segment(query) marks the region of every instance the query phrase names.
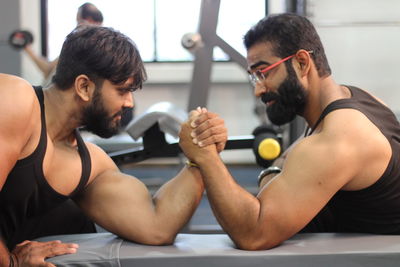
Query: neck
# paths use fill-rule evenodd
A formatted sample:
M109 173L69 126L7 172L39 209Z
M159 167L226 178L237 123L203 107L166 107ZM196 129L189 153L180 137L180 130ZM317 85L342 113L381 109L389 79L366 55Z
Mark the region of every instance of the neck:
M45 90L44 91L44 98L46 121L47 132L50 137L53 141L56 141L72 143L75 141L74 133L74 129L80 126L79 107L76 101L75 96L72 89L62 90L58 89L53 85Z
M315 81L310 83L310 86L308 92L308 103L303 116L307 122L310 127L314 127L323 110L331 103L339 99L348 98L351 96L350 91L345 87L338 84L333 80L332 76L327 76L327 77L315 79Z

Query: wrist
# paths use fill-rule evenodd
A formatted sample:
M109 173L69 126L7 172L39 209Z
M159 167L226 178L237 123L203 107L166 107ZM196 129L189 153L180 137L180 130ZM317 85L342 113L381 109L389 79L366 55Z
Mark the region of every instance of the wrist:
M220 158L218 153L215 151L217 150L213 151L208 150L210 151L202 151L202 153L198 153L194 159L193 157L193 162L200 166L206 165L211 163L213 164Z
M199 165L189 159L187 159L185 163L185 165L189 168L193 167L195 168L199 168Z

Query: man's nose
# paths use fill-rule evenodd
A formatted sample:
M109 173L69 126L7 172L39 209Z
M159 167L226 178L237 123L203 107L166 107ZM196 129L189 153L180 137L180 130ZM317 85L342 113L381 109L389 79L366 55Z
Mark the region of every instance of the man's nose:
M259 82L258 81L255 85L254 90L254 94L256 97L260 97L261 95L267 91L266 87L262 84Z
M124 107L133 108L134 104L134 100L133 93L127 93L125 97L124 106Z

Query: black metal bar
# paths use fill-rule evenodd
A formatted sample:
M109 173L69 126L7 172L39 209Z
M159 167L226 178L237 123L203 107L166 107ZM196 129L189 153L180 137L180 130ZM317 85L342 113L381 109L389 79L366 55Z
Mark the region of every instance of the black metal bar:
M213 58L213 51L215 44L216 31L218 20L218 16L220 4L220 0L203 0L201 4L200 21L198 31L202 38L203 46L195 52L195 56L191 86L190 91L189 101L187 109L189 111L194 109L199 106L206 107L210 85L211 74Z
M145 148L143 146L125 150L108 153L108 154L113 160L117 164L135 163L151 158L177 157L182 151L178 143L173 143L169 144L165 144L160 146L154 146L150 148ZM238 136L230 137L226 145L225 149L250 149L253 147L254 139L254 135L249 135L247 136Z
M48 5L47 0L41 0L41 11L40 9L41 15L41 45L42 55L45 57L47 57L48 53L48 49L47 45L48 35L47 27L48 19Z
M242 55L225 41L221 38L218 36L216 36L216 46L219 46L230 58L232 60L237 63L245 70L247 70L247 63L246 58Z

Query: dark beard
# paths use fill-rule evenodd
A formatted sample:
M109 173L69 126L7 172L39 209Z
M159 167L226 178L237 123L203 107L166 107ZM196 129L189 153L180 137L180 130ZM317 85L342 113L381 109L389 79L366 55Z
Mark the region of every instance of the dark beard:
M122 115L123 111L121 111L111 116L109 116L107 111L102 100L99 90L100 91L97 87L93 97L92 103L88 107L84 109L83 114L83 121L84 129L99 136L103 138L109 138L115 135L119 132L121 119L115 122L115 117Z
M297 115L301 115L303 113L306 101L306 93L304 87L300 83L291 65L289 63L287 66L288 72L288 76L277 89L278 93L272 92L268 92L262 95L261 99L266 105L268 101L274 100L275 102L268 106L266 110L268 117L271 122L276 125L282 125L291 122Z

